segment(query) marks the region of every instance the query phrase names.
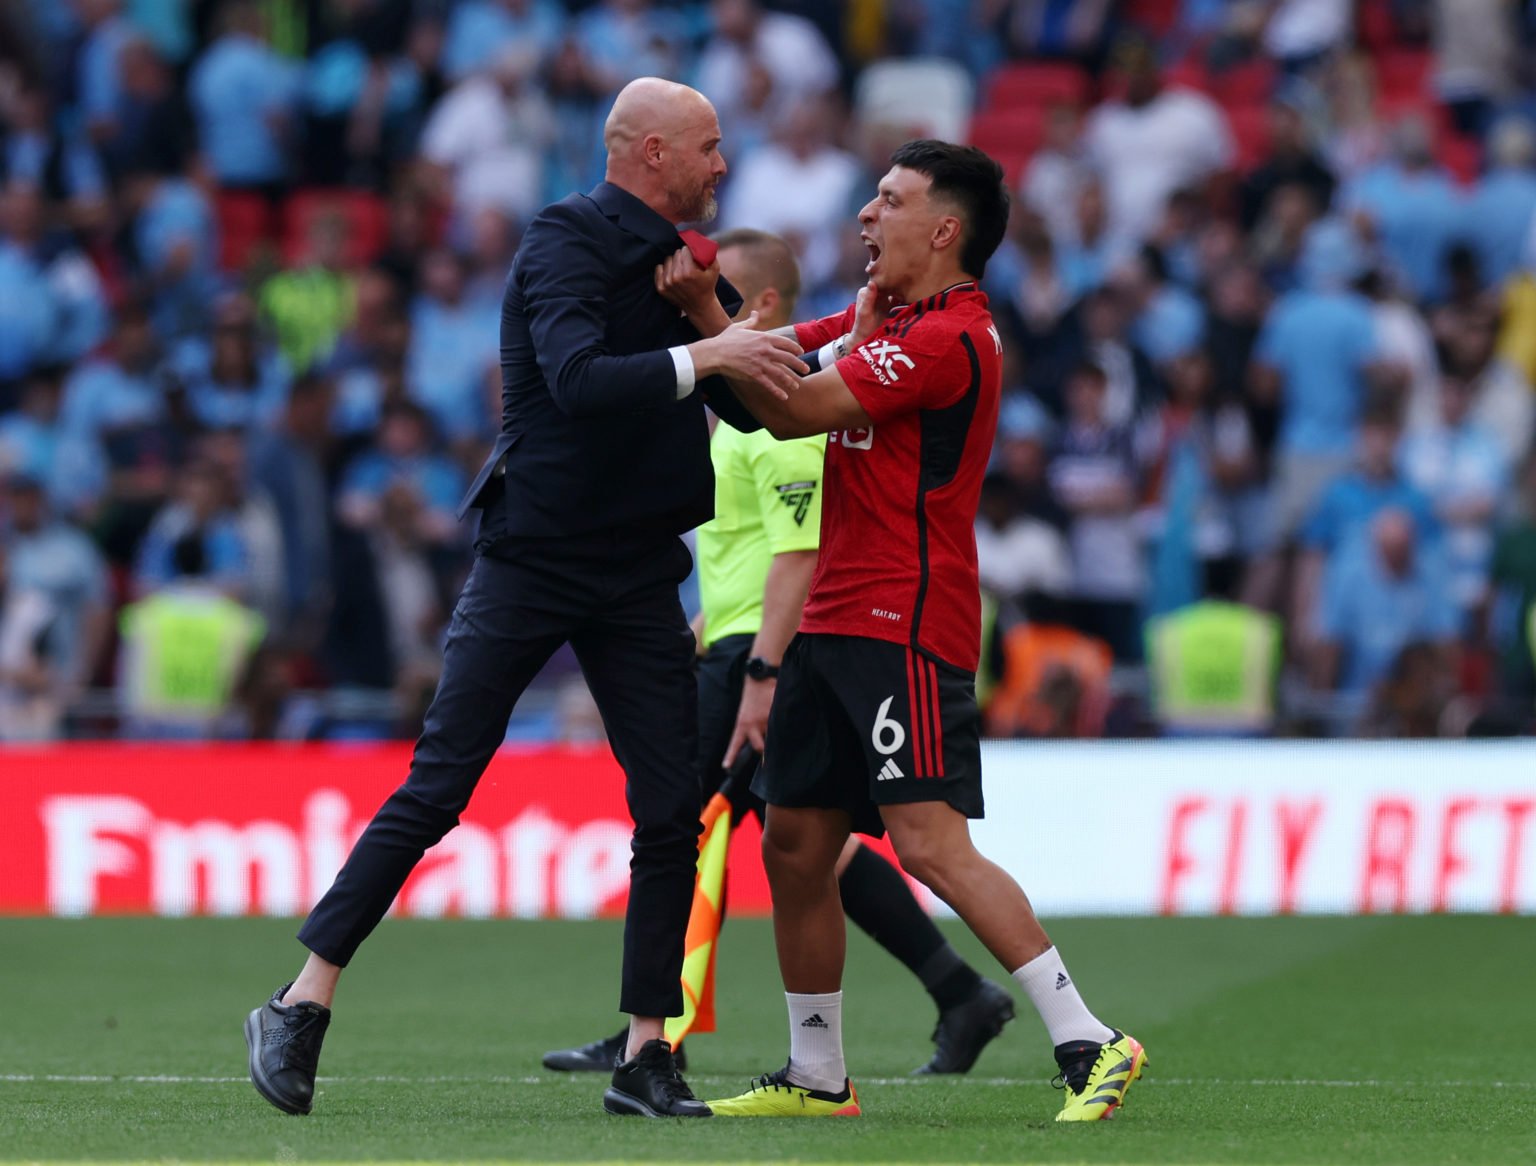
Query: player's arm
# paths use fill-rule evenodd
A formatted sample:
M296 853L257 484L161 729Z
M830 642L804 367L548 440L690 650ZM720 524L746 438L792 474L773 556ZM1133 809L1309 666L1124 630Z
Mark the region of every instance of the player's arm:
M776 439L782 440L869 426L872 420L834 365L802 378L795 390L787 399L781 399L753 383L732 380L732 385L741 401Z
M751 655L777 667L798 627L819 553L815 548L781 552L773 556L764 584L762 623L751 648ZM755 679L749 676L744 679L743 690L735 726L723 759L726 769L733 764L741 747L746 743L762 754L768 717L776 690L776 678Z
M820 537L825 440L816 438L789 443L757 446L751 458L754 493L771 557L764 585L760 622L750 654L777 668L799 625L817 562ZM749 744L761 754L777 682L772 678L754 679L750 675L744 680L737 718L723 760L729 769L743 746Z

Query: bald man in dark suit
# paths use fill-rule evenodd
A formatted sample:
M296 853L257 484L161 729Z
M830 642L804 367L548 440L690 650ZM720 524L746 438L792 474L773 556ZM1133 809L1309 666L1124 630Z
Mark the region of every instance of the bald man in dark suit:
M709 266L708 245L678 225L713 217L715 187L725 172L716 113L701 93L670 82L645 77L621 91L605 125L606 181L547 207L527 228L508 279L502 311L502 427L463 507L481 511L477 556L450 623L442 679L418 741L408 779L382 806L298 936L311 953L299 977L250 1014L246 1027L252 1080L266 1100L290 1113L309 1113L318 1058L340 972L386 911L424 851L452 829L503 736L514 703L556 648L572 644L627 779L626 794L635 825L619 1007L631 1016L629 1040L603 1101L608 1112L649 1116L710 1116L679 1075L662 1033L665 1017L681 1013L680 970L693 885L700 812L693 643L676 591L692 565L680 535L713 516L713 491L705 403L731 425L758 427L725 382L725 373L786 396L806 369L795 342L739 325L706 340L656 290L657 268L687 244ZM729 314L741 298L716 271L715 294Z

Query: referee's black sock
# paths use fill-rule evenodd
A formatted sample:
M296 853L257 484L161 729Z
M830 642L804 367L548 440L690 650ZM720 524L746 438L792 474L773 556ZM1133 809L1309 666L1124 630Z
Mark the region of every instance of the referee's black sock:
M965 1001L979 987L980 977L945 939L918 902L901 873L888 860L861 844L839 879L842 904L848 917L917 976L942 1011Z

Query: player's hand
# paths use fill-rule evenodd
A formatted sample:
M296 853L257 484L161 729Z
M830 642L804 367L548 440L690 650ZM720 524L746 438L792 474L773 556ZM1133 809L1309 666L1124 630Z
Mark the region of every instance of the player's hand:
M872 336L885 321L894 305L894 299L890 294L881 292L876 283L872 279L867 285L859 290L856 299L854 324L849 341L850 350L862 344Z
M690 318L702 316L715 300L715 291L720 272L717 258L708 268L701 268L687 246L683 246L655 269L654 277L656 289L661 296L678 307Z
M744 744L749 745L761 755L763 751L768 717L776 688L776 679L756 680L749 678L745 681L737 719L722 763L727 770L731 767Z
M701 371L706 375L717 372L756 382L780 400L786 400L810 368L800 358L803 351L794 339L756 330L757 313L753 312L747 319L733 324L717 336L689 347L707 356Z

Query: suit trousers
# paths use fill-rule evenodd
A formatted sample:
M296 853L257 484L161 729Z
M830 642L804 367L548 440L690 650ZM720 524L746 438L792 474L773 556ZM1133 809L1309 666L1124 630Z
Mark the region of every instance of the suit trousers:
M333 884L300 929L299 940L325 960L344 966L382 918L422 854L455 826L504 734L514 704L551 655L566 641L571 644L604 722L615 755L626 775L626 796L634 827L619 1009L630 1014L667 1017L682 1013L680 973L694 884L701 808L693 640L676 590L691 568L687 547L676 537L612 532L573 539L504 539L477 556L450 621L442 677L416 745L408 777L375 814Z

